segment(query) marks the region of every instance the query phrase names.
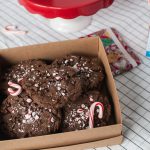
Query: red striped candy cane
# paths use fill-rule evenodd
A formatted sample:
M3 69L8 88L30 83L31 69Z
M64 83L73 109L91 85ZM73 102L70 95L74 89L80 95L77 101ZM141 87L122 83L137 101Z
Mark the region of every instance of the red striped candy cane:
M13 25L9 25L5 27L4 31L8 33L19 34L27 34L29 32L27 31L21 30L17 27L19 26Z
M99 106L99 112L98 117L100 120L103 116L104 107L102 103L98 102L94 102L91 106L90 108L89 115L89 128L93 128L94 126L94 113L96 105L98 108Z
M14 96L18 96L22 91L22 90L21 86L10 81L8 83L9 86L14 88L18 90L13 90L12 88L8 88L8 93L9 91L10 95Z

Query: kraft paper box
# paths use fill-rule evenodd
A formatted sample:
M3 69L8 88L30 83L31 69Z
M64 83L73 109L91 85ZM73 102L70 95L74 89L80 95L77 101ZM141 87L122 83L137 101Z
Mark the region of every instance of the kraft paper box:
M118 144L122 143L122 124L121 115L118 96L117 93L114 81L109 65L104 48L99 38L95 37L93 38L87 38L75 40L69 40L67 41L50 43L37 45L22 47L7 49L0 51L0 65L5 64L5 62L14 63L21 60L41 58L54 60L56 58L61 57L67 54L73 54L93 56L98 56L104 65L107 78L107 85L108 89L113 101L115 115L116 123L117 124L97 128L71 132L54 134L29 138L20 139L12 140L8 140L0 141L0 150L18 150L45 149L50 150L48 149L55 150L82 150L88 148L92 148L111 145Z

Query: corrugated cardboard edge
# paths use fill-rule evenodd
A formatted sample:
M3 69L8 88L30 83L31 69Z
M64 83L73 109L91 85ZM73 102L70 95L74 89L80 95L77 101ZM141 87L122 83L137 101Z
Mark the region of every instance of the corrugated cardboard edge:
M119 137L115 137L108 139L98 141L92 142L81 144L68 146L55 148L45 149L42 150L82 150L86 149L95 148L101 147L114 145L121 144L123 140L123 136L117 136Z

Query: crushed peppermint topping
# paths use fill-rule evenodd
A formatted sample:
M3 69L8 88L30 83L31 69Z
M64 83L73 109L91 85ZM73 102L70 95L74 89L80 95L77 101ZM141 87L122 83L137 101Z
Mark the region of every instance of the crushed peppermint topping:
M32 112L32 116L35 117L36 115L36 113L34 112Z
M28 109L28 114L31 115L32 114L32 110L30 109Z
M79 119L78 124L81 124L81 120L80 121Z
M57 87L57 90L60 91L61 89L61 87Z
M22 123L26 123L26 120L22 120Z
M50 73L47 73L48 78L50 75Z
M39 87L39 85L37 83L33 86L38 87Z
M17 80L18 82L18 83L24 79L22 78L21 78Z
M90 102L94 102L93 96L92 95L90 96L89 97Z
M59 73L54 72L56 73L53 73L53 76L55 76Z
M60 80L62 78L59 76L54 77L57 79L55 80Z
M76 63L73 67L74 69L78 71L79 70L78 63Z
M75 118L75 121L79 121L79 118Z
M82 104L81 107L84 108L85 108L85 104Z
M38 120L39 118L39 116L37 114L34 118L36 119L34 120Z
M78 108L77 113L82 113L83 111L83 109L79 109Z
M62 96L65 96L65 93L61 93Z
M29 97L26 101L29 103L33 102L32 101Z
M53 124L55 121L55 120L52 116L51 121Z
M26 114L25 117L25 119L30 119L31 117L31 115L30 114Z
M20 130L18 131L23 133L25 131L21 129L18 129Z
M90 76L90 74L88 74L85 76L89 78Z
M66 59L64 63L67 64L68 63L68 59L67 61Z

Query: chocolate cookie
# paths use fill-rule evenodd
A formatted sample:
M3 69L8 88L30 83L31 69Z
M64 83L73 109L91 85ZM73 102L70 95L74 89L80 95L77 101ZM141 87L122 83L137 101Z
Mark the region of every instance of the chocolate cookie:
M96 102L100 102L101 105L102 103L103 109L103 115L101 119L99 117L99 113L100 109L99 109L98 105L95 106L93 120L94 118L94 122L93 127L98 127L108 125L111 113L111 106L107 97L101 94L100 92L96 91L91 91L86 94L82 96L76 101L71 103L71 102L66 105L64 109L63 130L65 132L71 131L80 130L84 129L89 128L89 118L90 110Z
M9 80L16 82L17 82L21 79L25 77L27 75L31 73L29 72L34 72L35 70L39 70L39 67L43 66L44 65L45 65L43 61L39 60L24 60L26 61L22 61L18 63L15 65L14 65L7 70L6 69L5 77L7 81L11 81Z
M83 87L82 85L83 90L86 91L90 89L92 89L96 87L97 87L98 84L100 84L104 77L104 73L102 65L99 61L98 58L91 58L83 56L76 56L71 55L58 59L57 59L51 64L56 67L65 66L69 66L76 70L77 74L81 79Z
M5 92L6 92L8 81L12 81L16 83L19 83L24 77L32 72L36 71L34 70L38 71L40 67L47 65L45 64L44 63L44 62L40 60L24 60L26 61L22 61L10 67L6 70L5 71L3 75L1 80L3 84L2 88L3 87L2 91L3 90Z
M21 82L23 89L25 89L28 94L34 99L38 99L41 103L47 103L52 106L56 108L58 108L62 107L69 101L74 101L80 96L81 92L82 92L80 79L77 77L76 76L76 72L70 67L50 68L52 67L42 67L40 71L35 71L25 77L23 81Z
M3 102L0 108L0 117L1 117L0 121L1 125L0 127L2 132L9 138L20 138L36 136L45 135L57 132L60 126L61 118L61 111L52 109L49 105L45 105L45 106L38 104L32 99L24 92L23 92L18 96L8 96Z

